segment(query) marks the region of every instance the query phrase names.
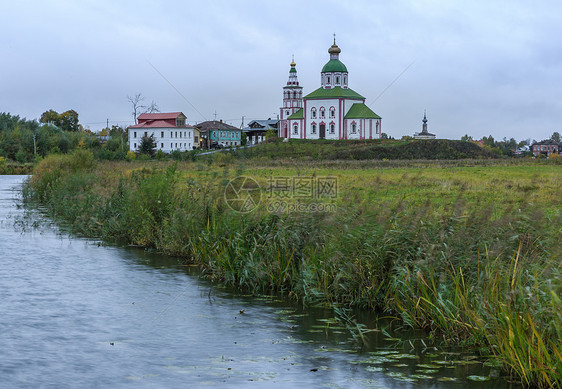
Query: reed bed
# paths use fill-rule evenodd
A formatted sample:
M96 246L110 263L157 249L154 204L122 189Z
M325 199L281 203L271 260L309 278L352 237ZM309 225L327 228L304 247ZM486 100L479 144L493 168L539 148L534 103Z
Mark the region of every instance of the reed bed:
M302 166L247 167L222 161L209 163L159 164L95 163L85 151L70 156L47 158L39 164L24 190L28 202L38 201L45 205L50 215L64 223L72 232L109 241L155 249L200 265L206 278L256 294L280 292L305 304L325 304L343 309L353 307L382 311L400 318L405 325L430 330L432 335L448 341L475 344L498 358L512 375L528 386L559 387L562 381L562 281L561 277L562 195L558 166L538 164L446 166L348 169ZM268 206L274 200L265 198L253 212L242 214L229 208L224 196L226 183L242 174L250 175L263 186L271 175L337 175L340 193L331 212L272 212Z

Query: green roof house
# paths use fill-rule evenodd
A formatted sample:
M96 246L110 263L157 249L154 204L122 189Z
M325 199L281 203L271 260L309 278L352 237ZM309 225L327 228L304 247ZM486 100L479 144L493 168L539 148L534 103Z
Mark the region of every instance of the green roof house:
M287 138L310 139L375 139L381 137L381 118L365 104L365 97L348 87L348 80L349 76L347 68L339 59L340 49L336 44L334 36L334 42L328 51L330 58L321 71L321 87L302 97L302 88L297 81L296 65L293 59L289 75L289 80L284 88L283 105L280 110L279 132L281 137Z

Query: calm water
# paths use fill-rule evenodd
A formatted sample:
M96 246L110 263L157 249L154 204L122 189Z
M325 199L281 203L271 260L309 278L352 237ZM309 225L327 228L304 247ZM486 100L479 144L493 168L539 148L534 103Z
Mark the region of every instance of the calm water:
M449 350L427 347L422 334L400 333L401 339L393 339L379 332L373 334L368 347L360 348L334 318L332 312L320 309L303 310L269 297L258 298L239 295L214 287L199 279L195 270L178 265L177 260L136 249L104 246L92 241L62 234L44 218L21 208L20 185L25 176L0 176L0 370L0 388L131 387L299 388L412 388L421 387L444 388L517 388L503 377L497 378L496 369L485 366L468 350ZM362 315L361 320L370 327L374 326L374 318ZM474 382L479 377L486 377L490 381Z

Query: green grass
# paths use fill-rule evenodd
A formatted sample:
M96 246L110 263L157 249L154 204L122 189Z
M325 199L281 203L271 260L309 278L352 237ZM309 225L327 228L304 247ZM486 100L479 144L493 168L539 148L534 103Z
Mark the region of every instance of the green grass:
M529 386L560 387L562 366L560 341L562 333L561 277L562 193L560 166L552 163L501 161L412 162L409 167L403 162L378 161L350 162L270 163L259 160L236 159L229 153L209 161L172 164L166 162L96 163L86 155L48 157L40 163L25 189L27 201L40 200L54 218L64 222L76 233L111 241L146 246L199 264L206 278L257 294L280 292L305 304L324 304L340 308L353 307L383 311L400 318L407 325L432 331L432 336L452 341L479 345L495 355L513 375ZM313 201L336 205L334 212L272 213L266 208L276 200L264 194L261 206L246 215L231 210L223 197L228 180L241 175L251 176L265 189L270 177L338 177L338 198L320 198Z

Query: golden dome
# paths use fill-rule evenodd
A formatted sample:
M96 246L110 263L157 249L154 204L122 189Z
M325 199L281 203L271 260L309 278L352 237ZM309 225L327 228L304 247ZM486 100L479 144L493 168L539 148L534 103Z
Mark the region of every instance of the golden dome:
M335 41L334 44L329 48L328 53L331 54L337 54L341 53L341 49L335 44Z

